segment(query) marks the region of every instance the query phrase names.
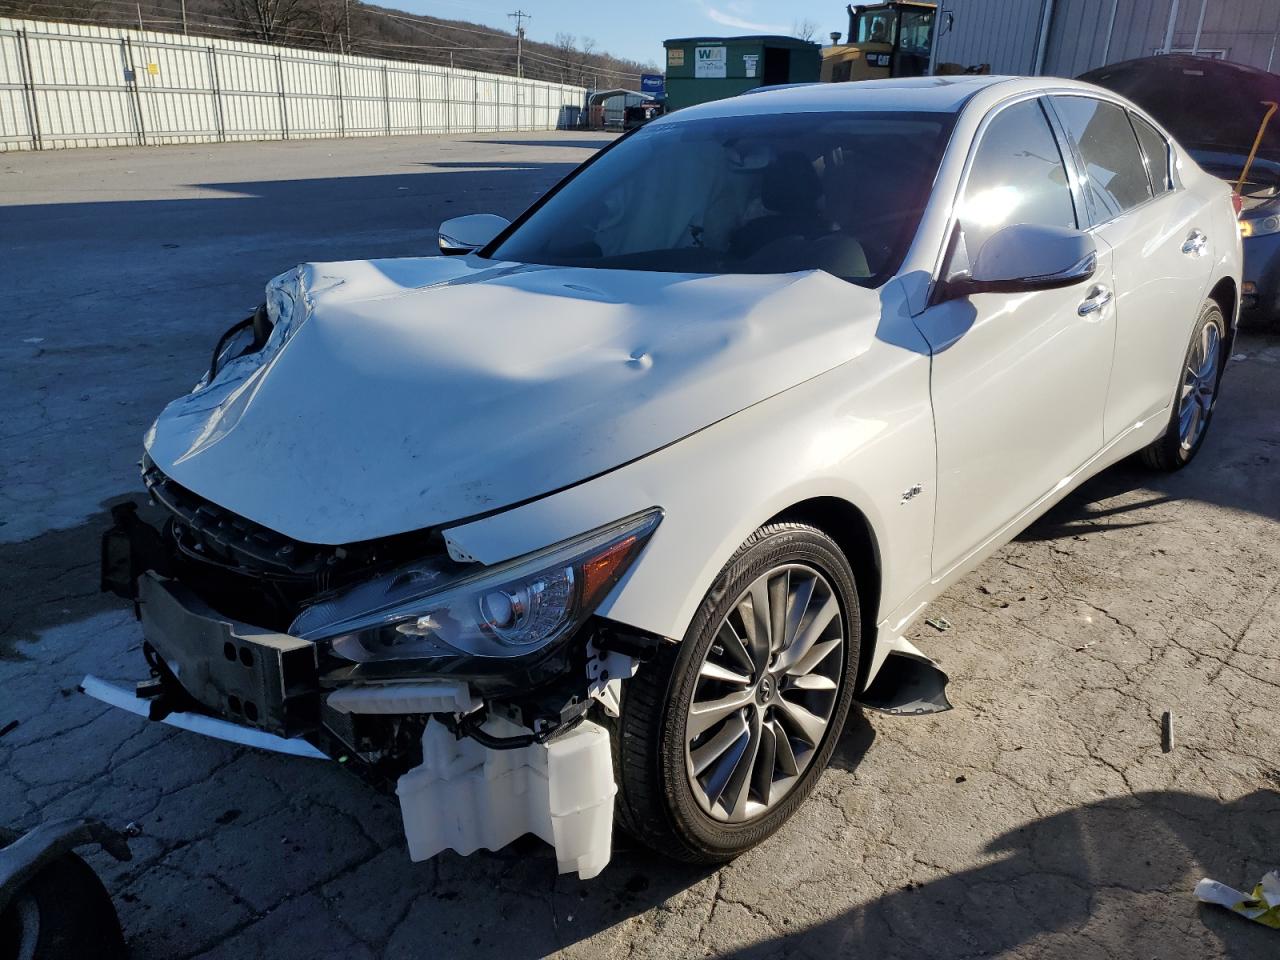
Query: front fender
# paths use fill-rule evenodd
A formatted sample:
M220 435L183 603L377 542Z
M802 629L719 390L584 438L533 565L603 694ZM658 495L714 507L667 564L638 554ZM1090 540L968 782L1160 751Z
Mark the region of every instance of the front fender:
M929 578L934 505L935 451L928 383L929 356L903 308L892 320L907 319L888 336L884 319L868 348L844 364L638 460L548 497L445 531L452 553L492 565L655 505L664 509L664 519L636 563L597 611L615 621L671 638L682 638L708 588L734 551L753 531L794 504L817 497L839 498L855 506L867 519L879 544L882 566L879 611L889 611Z

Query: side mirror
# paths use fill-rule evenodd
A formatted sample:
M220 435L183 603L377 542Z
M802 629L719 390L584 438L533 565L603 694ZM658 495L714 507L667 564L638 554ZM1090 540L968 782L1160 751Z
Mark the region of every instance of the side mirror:
M1013 224L998 231L986 240L969 267L962 234L958 232L951 245L945 275L946 299L988 292L1019 293L1055 289L1074 285L1090 279L1096 270L1098 256L1093 237L1076 229L1025 224Z
M510 221L500 216L491 214L472 214L447 220L440 224L438 231L439 249L443 255L460 255L470 253L483 248L510 225Z

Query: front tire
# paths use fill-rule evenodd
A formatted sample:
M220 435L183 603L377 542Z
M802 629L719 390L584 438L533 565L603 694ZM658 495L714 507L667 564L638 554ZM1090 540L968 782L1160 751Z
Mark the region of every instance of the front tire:
M81 960L92 957L98 960L124 960L127 954L118 918L109 895L95 872L78 855L68 852L43 867L20 888L0 918L0 957L25 957L31 960ZM19 835L6 829L0 829L0 848L13 842Z
M800 523L779 523L760 528L736 551L706 595L681 644L666 647L624 687L621 716L615 726L615 772L620 788L617 806L620 824L641 842L664 854L687 862L726 862L765 840L795 813L825 769L850 709L860 653L859 602L852 571L837 545L824 532Z
M1154 469L1170 472L1180 469L1193 460L1204 441L1216 402L1218 389L1225 360L1226 324L1220 307L1215 301L1206 301L1193 331L1180 373L1179 387L1165 432L1140 452L1143 463Z

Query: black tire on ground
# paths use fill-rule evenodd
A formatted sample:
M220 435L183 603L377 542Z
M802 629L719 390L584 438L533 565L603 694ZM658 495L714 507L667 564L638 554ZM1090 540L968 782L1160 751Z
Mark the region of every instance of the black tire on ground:
M1227 343L1226 326L1220 306L1210 299L1202 307L1178 373L1178 386L1169 420L1163 434L1138 453L1142 462L1152 469L1168 472L1179 470L1193 460L1207 436L1217 398L1217 387L1225 364ZM1214 394L1202 428L1194 442L1188 446L1183 444L1179 429L1180 403L1188 365L1204 334L1205 327L1211 323L1217 326L1219 341L1218 363L1214 378Z
M624 686L620 718L613 723L615 776L620 788L616 807L619 825L637 840L664 855L687 862L716 863L729 861L766 839L793 815L811 792L828 763L850 710L860 655L859 601L852 570L836 543L819 529L798 523L775 523L757 530L732 556L703 600L681 644L666 646ZM804 564L823 573L839 603L845 639L840 677L828 726L807 768L788 793L755 819L740 823L721 822L704 812L694 797L684 753L687 714L698 684L698 671L720 625L743 591L765 572L787 564Z
M0 918L0 958L17 957L34 945L33 960L124 960L127 954L118 918L109 895L95 872L77 855L69 852L46 866L22 888ZM0 830L0 847L11 843L18 835L6 830Z

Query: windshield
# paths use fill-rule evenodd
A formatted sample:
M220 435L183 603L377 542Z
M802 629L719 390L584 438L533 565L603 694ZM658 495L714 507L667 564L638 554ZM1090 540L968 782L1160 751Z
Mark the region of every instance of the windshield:
M652 123L599 154L522 218L486 257L523 263L689 273L760 274L819 269L860 285L877 286L897 271L927 201L952 118L950 114L912 114L881 112L836 112L697 119Z

